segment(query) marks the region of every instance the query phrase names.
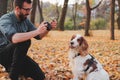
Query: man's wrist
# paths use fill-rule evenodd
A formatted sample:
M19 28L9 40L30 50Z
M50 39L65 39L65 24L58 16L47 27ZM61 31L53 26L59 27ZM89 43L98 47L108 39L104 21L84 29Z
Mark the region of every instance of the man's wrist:
M40 33L38 29L35 30L36 35L39 35Z

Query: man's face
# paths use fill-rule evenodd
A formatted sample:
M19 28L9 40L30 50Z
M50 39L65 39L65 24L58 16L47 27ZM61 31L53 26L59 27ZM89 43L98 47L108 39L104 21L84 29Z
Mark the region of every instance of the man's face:
M32 9L32 4L28 4L27 2L25 2L24 1L23 6L21 9L20 7L20 11L18 16L20 20L21 21L25 20L30 13Z

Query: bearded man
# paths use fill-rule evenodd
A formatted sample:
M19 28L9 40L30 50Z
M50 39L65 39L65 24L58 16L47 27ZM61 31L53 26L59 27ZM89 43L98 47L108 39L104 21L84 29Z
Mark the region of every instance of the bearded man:
M31 23L27 17L30 13L32 9L32 4L31 0L14 0L14 10L11 12L4 15L0 18L0 64L4 66L7 72L8 72L11 79L12 80L18 80L19 76L22 75L26 77L30 77L34 80L43 80L45 79L45 75L44 73L36 62L28 56L27 57L27 52L31 44L31 38L33 38L38 39L38 40L43 38L43 37L51 30L47 28L48 25L43 22L40 24L38 28L37 28ZM50 24L52 29L56 27L56 22L54 21L53 20Z

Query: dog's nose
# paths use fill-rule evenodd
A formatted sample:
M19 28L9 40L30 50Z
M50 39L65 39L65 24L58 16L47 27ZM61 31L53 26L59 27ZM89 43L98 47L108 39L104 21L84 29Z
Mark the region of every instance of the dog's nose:
M73 43L75 42L70 42L71 45L75 44Z

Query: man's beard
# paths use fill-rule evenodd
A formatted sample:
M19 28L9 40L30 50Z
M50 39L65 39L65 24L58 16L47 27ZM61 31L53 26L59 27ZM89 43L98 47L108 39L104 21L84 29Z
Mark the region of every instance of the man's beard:
M29 14L25 14L25 15L21 13L20 12L19 17L20 21L24 21L27 17Z

